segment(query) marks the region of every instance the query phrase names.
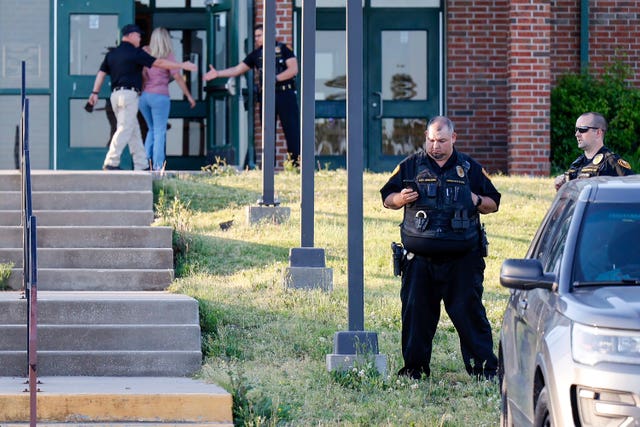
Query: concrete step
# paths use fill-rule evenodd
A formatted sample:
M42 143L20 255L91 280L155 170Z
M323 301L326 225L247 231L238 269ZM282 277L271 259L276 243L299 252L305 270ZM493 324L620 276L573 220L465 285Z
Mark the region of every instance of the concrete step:
M152 325L145 324L133 325L58 325L38 324L38 352L63 351L111 351L115 350L124 351L180 351L184 349L193 349L200 347L200 330L198 325L189 324L185 325L168 325L164 324ZM27 327L25 323L18 325L3 325L1 329L3 335L0 341L0 351L24 351L27 347Z
M138 191L151 189L152 174L138 171L119 171L113 172L91 171L65 171L43 170L32 170L31 174L32 182L32 191L66 191L70 190L77 191L87 190L110 191ZM18 191L22 188L20 172L16 170L0 170L0 191Z
M39 291L37 295L38 299L38 323L58 325L110 324L160 324L171 325L194 324L199 325L198 302L189 296L164 292L87 292ZM27 308L23 293L14 291L0 292L0 326L25 323Z
M161 291L166 289L174 279L174 269L92 269L38 268L37 286L40 291ZM23 272L21 268L14 268L8 282L9 289L18 290L23 289Z
M91 376L73 377L46 377L39 377L37 405L38 427L55 426L112 426L117 427L186 426L233 427L232 396L221 387L195 379L175 377L95 377ZM26 426L30 418L28 385L23 378L0 377L0 423L3 427Z
M32 191L32 210L64 210L68 209L79 210L93 209L100 210L153 210L153 195L150 190L144 191L74 191L68 190L66 191ZM22 196L20 191L0 191L0 210L20 210Z
M135 226L123 227L112 227L60 226L56 227L37 225L37 242L38 248L132 248L140 247L151 248L166 248L172 246L172 228L168 227ZM22 226L0 226L0 247L7 248L22 248L23 232Z
M162 269L173 268L173 250L168 248L48 248L38 248L37 253L37 264L39 268L55 268L114 269ZM14 267L22 268L23 249L19 248L0 248L0 263L13 263Z
M37 293L38 355L38 375L150 376L185 376L195 374L200 368L202 360L200 341L198 302L188 296L163 292L44 292ZM27 310L27 304L21 292L0 292L0 336L4 337L0 356L0 376L15 376L26 375L26 347L25 343Z
M149 226L154 220L154 216L153 211L149 210L34 210L32 213L37 219L38 226ZM0 226L21 226L22 220L22 215L20 210L0 210Z
M37 365L38 375L59 376L181 376L194 375L201 368L202 358L201 352L193 350L155 351L127 351L111 350L109 351L38 351ZM0 376L17 376L26 375L26 365L27 355L26 351L0 351Z

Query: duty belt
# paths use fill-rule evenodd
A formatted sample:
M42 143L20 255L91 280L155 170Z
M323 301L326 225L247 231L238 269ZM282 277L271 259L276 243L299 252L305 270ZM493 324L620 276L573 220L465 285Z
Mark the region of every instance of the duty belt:
M134 91L138 94L140 94L140 90L134 87L121 86L117 86L112 88L112 92L114 92L122 90L129 90Z
M287 83L289 84L280 85L276 85L275 89L278 91L295 90L295 85L292 83Z

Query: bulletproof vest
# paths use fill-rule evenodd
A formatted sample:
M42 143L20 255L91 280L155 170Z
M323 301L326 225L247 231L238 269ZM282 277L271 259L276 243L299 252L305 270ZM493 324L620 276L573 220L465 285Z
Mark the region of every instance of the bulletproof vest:
M597 154L589 161L584 154L582 155L571 164L569 168L565 173L566 180L581 179L588 178L600 175L601 170L607 163L608 158L614 154L608 150Z
M282 43L276 41L275 54L276 60L275 71L275 75L279 74L287 69L286 62L282 54L283 47L286 46ZM262 81L263 65L263 49L260 49L259 54L257 60L257 67L260 79L260 83ZM284 82L277 82L276 85L288 83L289 81Z
M419 192L419 197L416 202L405 206L403 222L401 226L401 234L404 247L409 251L426 256L445 254L464 253L479 246L479 220L477 210L472 201L468 172L470 167L469 161L459 159L457 164L439 176L431 169L428 160L418 165L415 181Z

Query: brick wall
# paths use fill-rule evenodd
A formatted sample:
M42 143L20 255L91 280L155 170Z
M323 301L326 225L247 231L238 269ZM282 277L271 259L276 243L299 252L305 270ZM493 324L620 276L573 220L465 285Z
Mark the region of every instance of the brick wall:
M593 71L602 72L606 65L617 58L630 65L634 73L632 80L635 86L640 87L640 74L638 70L640 66L640 3L636 0L590 0L589 58Z
M506 156L508 120L507 111L507 45L509 0L485 1L447 1L447 21L446 25L447 41L446 63L447 85L446 114L453 120L456 126L458 138L456 144L459 150L471 155L483 165L487 170L507 172L507 160Z
M549 174L550 136L550 91L560 75L580 70L580 0L444 0L446 4L446 114L455 122L458 134L457 149L474 156L488 171L543 176ZM589 58L591 71L600 72L617 58L630 65L633 73L631 81L640 88L640 13L639 0L589 0ZM292 9L290 0L277 0L277 38L289 44L293 41ZM286 155L284 136L277 126L277 159L280 164ZM257 23L262 21L262 0L255 0ZM256 146L260 147L260 128L256 127Z
M293 11L292 2L279 0L276 3L276 39L286 44L293 49ZM287 158L286 140L278 119L276 126L276 150L275 157L277 170L282 169L283 163ZM254 119L255 126L254 131L256 158L257 164L261 165L262 161L262 143L261 114L257 104L254 113ZM263 0L255 0L254 13L256 25L263 25Z
M508 86L508 114L509 118L508 167L509 174L548 175L550 168L549 160L550 154L550 48L551 41L550 6L548 1L540 0L511 0L509 10L509 29L508 67L509 71Z

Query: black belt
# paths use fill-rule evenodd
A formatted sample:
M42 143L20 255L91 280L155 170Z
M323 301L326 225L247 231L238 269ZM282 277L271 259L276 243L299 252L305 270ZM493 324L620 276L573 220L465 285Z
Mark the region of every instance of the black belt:
M114 92L122 90L129 90L134 91L138 94L140 94L140 90L134 87L118 86L112 88L112 92Z
M280 85L276 85L275 89L278 91L295 90L295 85L292 83L287 83L289 84Z

